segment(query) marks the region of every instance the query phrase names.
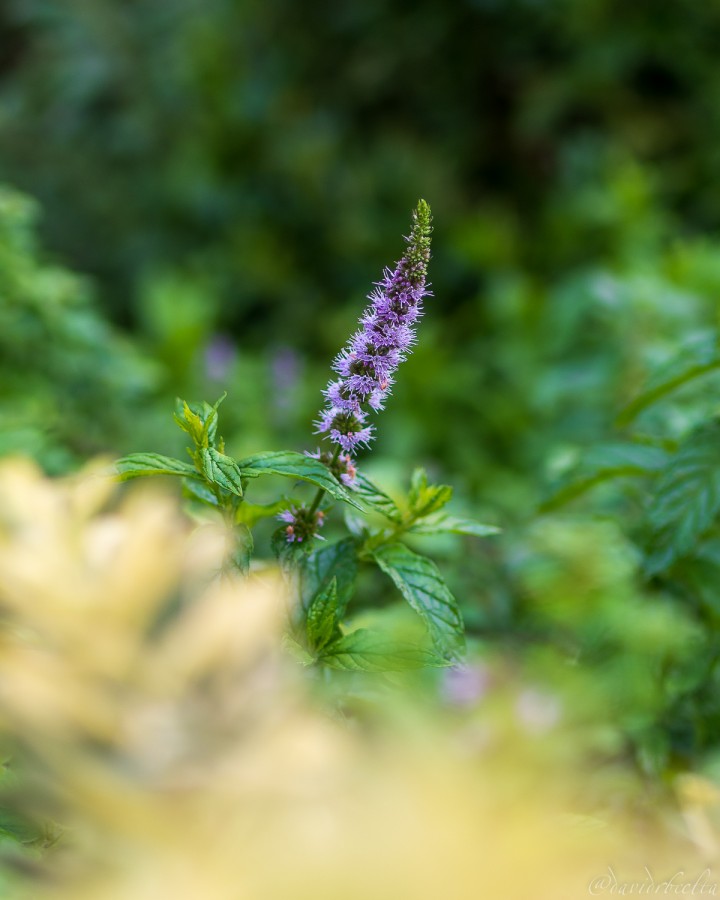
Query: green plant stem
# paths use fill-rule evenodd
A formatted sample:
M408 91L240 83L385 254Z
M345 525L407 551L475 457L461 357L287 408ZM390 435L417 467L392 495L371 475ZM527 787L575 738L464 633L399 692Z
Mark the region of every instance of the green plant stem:
M323 497L326 492L324 488L320 488L317 492L309 511L310 515L316 512L321 502ZM330 469L334 465L338 458L341 450L340 446L337 446L329 467Z

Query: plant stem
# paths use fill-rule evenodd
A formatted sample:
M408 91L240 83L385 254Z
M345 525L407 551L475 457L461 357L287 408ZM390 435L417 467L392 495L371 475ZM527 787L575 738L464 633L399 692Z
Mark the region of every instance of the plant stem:
M323 497L326 492L324 488L319 488L309 511L310 515L316 512L321 502ZM335 450L334 455L329 466L330 470L338 458L341 450L340 446L338 445Z

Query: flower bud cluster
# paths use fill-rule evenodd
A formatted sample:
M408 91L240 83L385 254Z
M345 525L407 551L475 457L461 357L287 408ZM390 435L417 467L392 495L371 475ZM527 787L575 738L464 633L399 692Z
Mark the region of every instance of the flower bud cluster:
M306 451L306 455L320 461L329 468L333 475L342 483L348 487L352 487L355 483L357 471L353 460L350 454L341 452L336 455L331 451L319 449L313 452Z
M308 541L315 536L324 523L325 513L319 510L313 511L304 506L292 506L278 515L279 519L287 524L285 528L285 539L290 543Z

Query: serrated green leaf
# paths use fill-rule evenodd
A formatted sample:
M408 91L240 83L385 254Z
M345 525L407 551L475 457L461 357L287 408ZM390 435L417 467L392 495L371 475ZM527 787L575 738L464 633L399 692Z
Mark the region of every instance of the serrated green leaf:
M694 431L668 463L655 486L653 498L646 517L646 522L649 532L646 567L648 574L656 574L668 568L674 561L690 552L699 538L710 526L720 510L720 422L713 421Z
M389 495L384 492L363 474L358 473L353 486L353 490L367 506L391 521L398 524L403 521L403 514Z
M211 408L210 408L203 422L202 439L202 446L213 446L217 434L218 418L217 411Z
M456 601L434 563L425 557L415 553L401 543L384 545L373 552L373 556L378 565L393 581L413 609L421 616L427 627L436 649L442 656L452 659L457 657L464 651L464 629L462 617Z
M628 405L618 416L618 425L626 425L643 410L664 396L692 380L720 367L720 351L717 333L706 333L683 348L680 354L660 368L649 380L645 390Z
M218 409L221 404L227 397L227 392L224 392L220 398L212 405L204 401L197 407L192 407L193 411L197 413L203 424L202 437L202 446L214 446L217 434L218 420Z
M241 497L243 496L242 473L237 463L232 458L222 454L211 447L200 449L200 460L202 473L208 481Z
M307 612L306 631L309 645L314 651L319 651L330 641L338 627L338 602L337 577L333 576L329 584L315 596L311 602Z
M494 526L480 523L470 519L443 514L438 516L425 518L413 525L408 531L414 534L428 535L444 533L464 534L479 537L491 536L500 533L500 529Z
M617 478L655 476L668 463L669 455L665 450L655 446L628 442L624 443L603 444L590 448L577 465L551 488L550 495L539 508L544 512L557 508L588 491L597 485Z
M214 445L217 430L218 416L218 408L228 394L224 393L213 405L206 402L188 404L186 401L180 399L176 400L176 408L174 419L177 425L184 431L190 435L198 448L206 448Z
M199 479L199 475L193 466L180 460L154 453L136 453L125 456L116 461L115 465L119 479L123 481L138 477L157 475L171 475Z
M314 550L303 558L300 565L300 601L303 609L309 609L314 598L319 594L327 590L332 580L336 580L337 604L337 613L338 619L342 618L352 593L357 572L357 564L356 545L351 538L336 543L324 545Z
M243 475L277 475L311 483L325 490L333 497L362 510L361 506L354 499L346 488L338 482L325 465L318 460L293 451L271 451L256 454L237 462Z
M449 664L430 650L409 642L398 641L367 629L359 629L334 640L327 645L317 657L320 661L331 668L348 671L380 672L385 671L398 671L423 668L428 666L441 667Z
M421 518L438 511L449 502L452 496L452 487L447 485L428 485L427 476L424 469L418 468L413 473L408 498L413 518Z
M448 503L452 497L453 490L451 486L447 485L433 485L428 487L420 498L418 503L413 510L413 515L417 518L425 517L438 511Z

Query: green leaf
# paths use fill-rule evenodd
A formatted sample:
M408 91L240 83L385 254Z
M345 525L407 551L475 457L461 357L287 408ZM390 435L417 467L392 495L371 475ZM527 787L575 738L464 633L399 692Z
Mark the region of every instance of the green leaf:
M427 627L436 649L445 658L455 659L464 651L464 630L462 616L456 601L434 563L398 542L380 547L373 552L373 557L381 569L388 574L413 609L421 616Z
M310 605L307 614L306 631L310 647L316 651L320 651L332 638L338 627L338 601L337 578L333 577L328 585L315 596Z
M428 485L427 475L424 469L418 467L412 474L410 491L408 497L413 517L420 518L431 514L439 510L448 503L452 496L452 487L445 485Z
M667 463L670 454L658 447L636 443L599 444L589 449L577 465L551 488L550 495L541 505L540 510L544 512L554 509L581 495L599 484L622 477L644 477L656 475Z
M231 458L211 448L200 449L200 460L202 473L208 481L241 497L243 496L242 473L237 463Z
M180 460L153 453L134 453L121 458L115 464L119 478L123 481L138 477L157 475L171 475L199 479L199 475L193 466Z
M11 838L19 843L26 844L30 844L40 841L43 835L42 827L22 814L11 809L0 807L0 833L5 836Z
M350 508L345 507L343 517L346 526L350 534L359 540L365 540L370 534L370 529L366 520Z
M178 399L176 403L176 411L174 418L179 427L193 438L194 443L200 448L206 448L214 445L217 431L218 415L218 408L228 394L224 393L212 406L204 401L198 404L190 404Z
M413 525L408 531L409 533L425 535L444 533L464 534L479 537L491 536L500 533L500 529L494 526L480 523L470 519L442 514L434 517L425 518Z
M183 482L183 495L188 499L198 501L208 506L215 508L219 507L220 503L216 495L205 481L188 480Z
M694 431L668 463L655 486L653 498L646 519L650 534L647 544L646 570L650 574L656 574L668 568L674 561L690 552L698 539L709 527L720 510L720 422L716 420Z
M618 416L618 425L622 426L627 424L643 410L677 388L690 381L720 367L720 349L718 345L718 336L714 333L707 333L685 347L680 354L660 368L650 379L644 391L629 404Z
M205 416L200 415L203 425L201 439L201 446L205 447L214 445L217 432L218 420L217 410L209 407ZM208 404L204 403L203 406L208 408Z
M389 495L384 492L365 476L358 472L353 487L353 492L369 507L391 521L398 524L403 521L403 514Z
M362 509L345 487L341 485L322 462L294 451L269 452L257 453L236 463L244 475L277 475L311 483L325 490L336 499L342 500L357 508Z
M320 661L331 668L348 671L378 672L417 669L429 666L440 667L449 664L431 651L416 644L394 640L379 633L366 629L359 629L329 642L318 656Z
M203 440L204 430L204 425L203 421L197 413L193 411L186 401L178 399L176 405L176 412L174 415L174 419L177 425L184 431L190 435L194 442L199 447L208 446Z
M233 530L233 536L235 544L231 559L232 563L238 570L244 574L248 572L254 548L254 542L252 533L249 527L244 524L237 524Z
M281 642L283 649L297 662L304 666L312 666L315 662L315 658L307 652L298 641L294 639L291 635L286 633L282 637Z
M215 403L211 405L204 401L197 406L193 405L191 407L198 415L203 424L202 435L202 446L215 446L218 423L218 408L228 395L225 391Z
M688 590L693 600L699 604L707 616L711 617L713 627L717 627L720 622L720 561L718 557L717 548L713 554L706 554L702 545L695 554L680 561L674 571L673 575L677 575L682 587Z
M281 499L267 504L251 504L246 501L238 507L236 515L236 521L241 522L252 528L259 520L273 517L288 507L289 503L286 499Z
M300 565L300 596L302 608L309 609L317 596L328 590L332 581L336 581L336 611L338 619L342 618L352 593L357 572L357 558L356 545L351 538L339 542L325 545L313 551L303 558Z

